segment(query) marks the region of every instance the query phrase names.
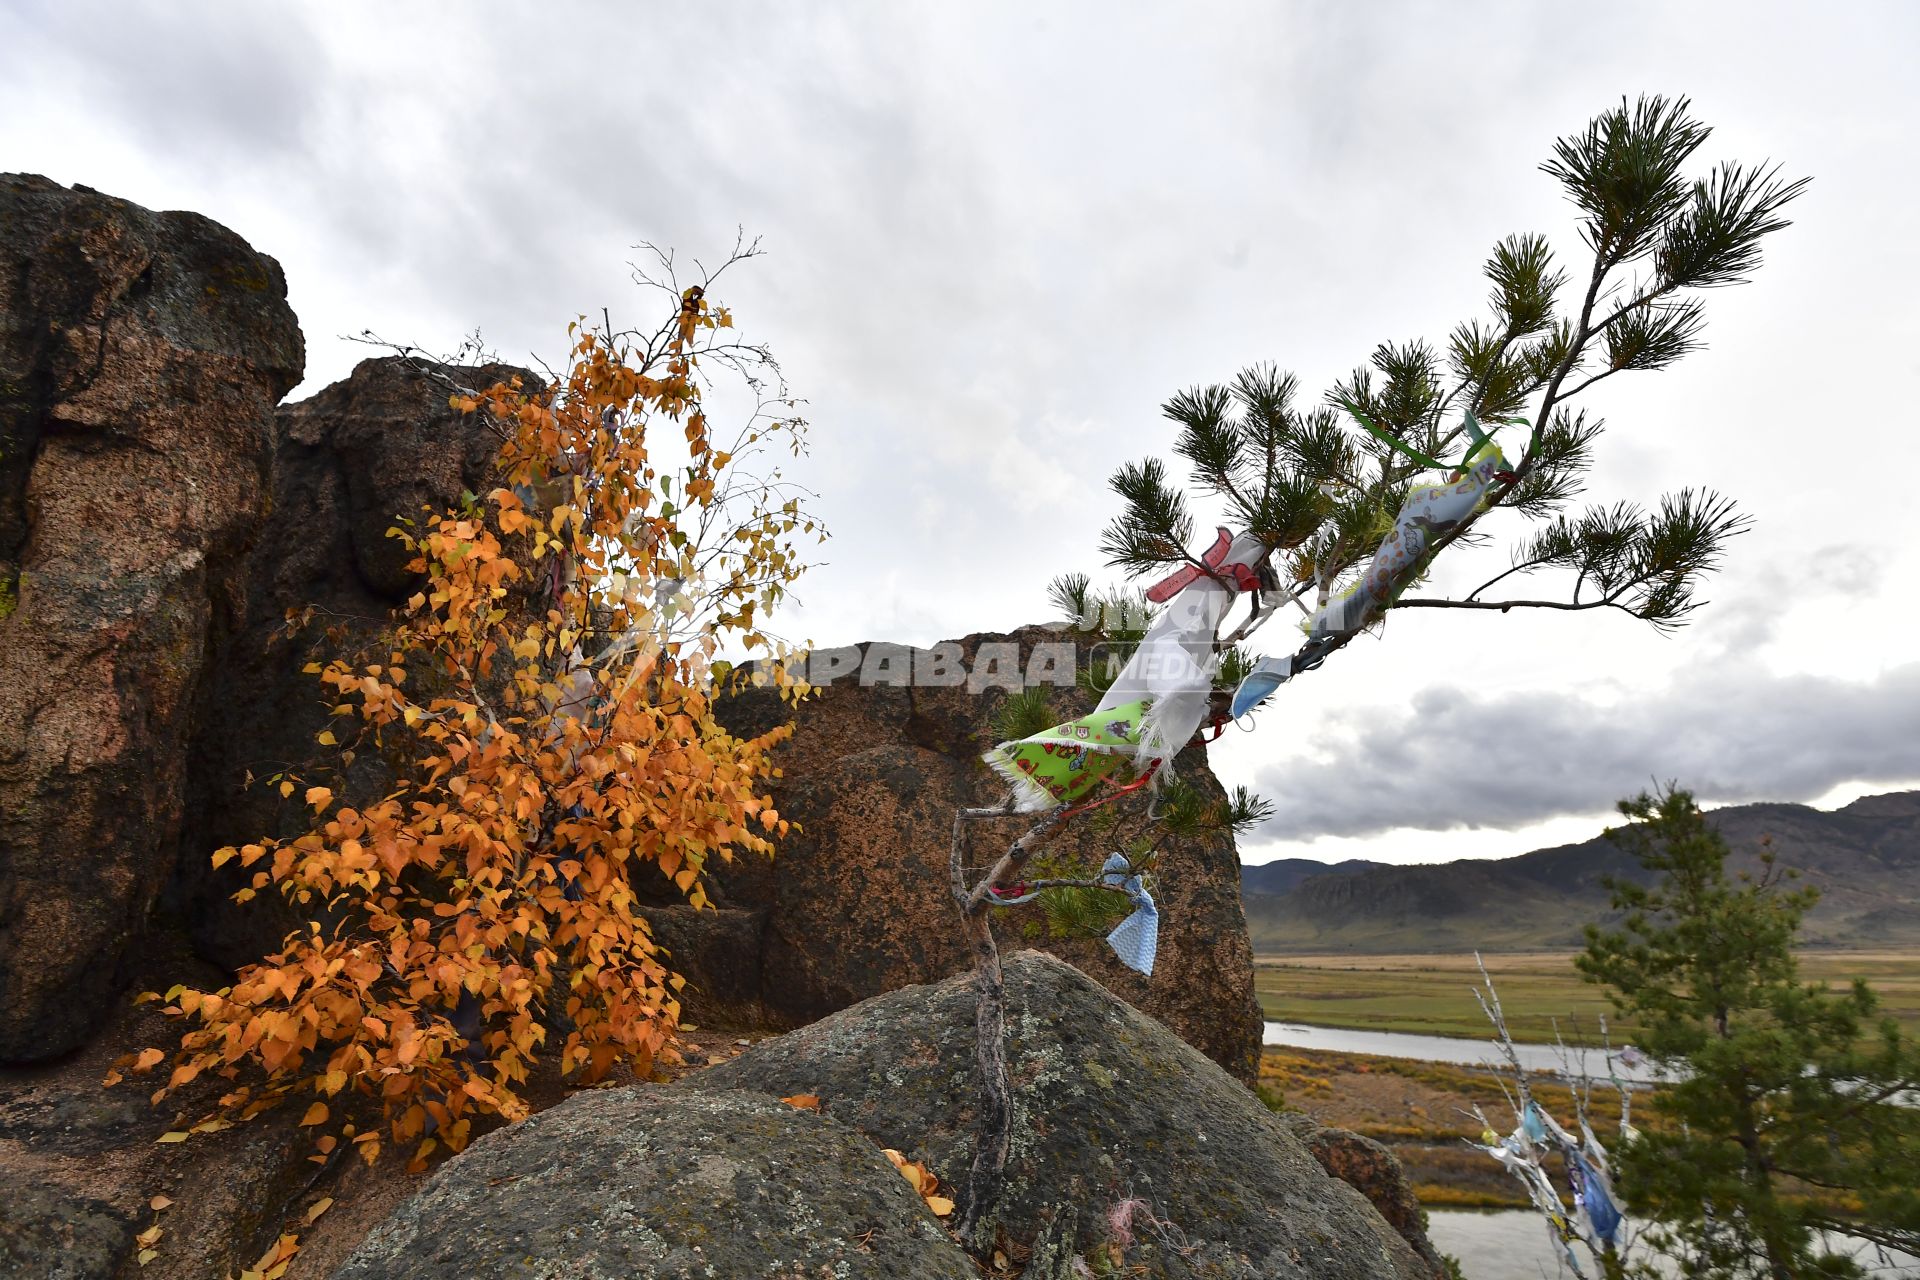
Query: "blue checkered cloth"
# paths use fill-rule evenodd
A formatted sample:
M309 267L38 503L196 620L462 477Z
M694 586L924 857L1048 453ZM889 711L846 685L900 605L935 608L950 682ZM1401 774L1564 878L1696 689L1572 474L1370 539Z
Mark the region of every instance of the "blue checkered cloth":
M1157 909L1140 876L1127 874L1131 862L1123 855L1117 852L1110 855L1103 866L1101 879L1103 883L1124 889L1136 909L1109 933L1107 940L1120 962L1146 976L1151 976L1157 949L1158 925Z

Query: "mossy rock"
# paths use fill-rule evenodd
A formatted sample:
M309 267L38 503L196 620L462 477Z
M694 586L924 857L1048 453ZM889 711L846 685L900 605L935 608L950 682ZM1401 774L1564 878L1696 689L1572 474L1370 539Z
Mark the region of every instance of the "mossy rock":
M750 1092L697 1092L645 1087L585 1092L518 1125L494 1132L446 1164L334 1273L334 1280L559 1280L563 1277L683 1278L746 1277L848 1280L974 1280L978 1273L918 1195L873 1144L839 1122Z
M1110 1210L1137 1199L1124 1262L1159 1277L1288 1277L1300 1280L1416 1280L1433 1271L1355 1189L1327 1174L1297 1133L1227 1072L1160 1023L1117 998L1074 967L1040 951L1020 951L1004 959L1013 1131L1003 1190L990 1215L1004 1239L1021 1248L1040 1248L1072 1217L1073 1254L1086 1258L1111 1244ZM973 977L969 974L880 996L752 1048L681 1082L675 1089L755 1089L772 1096L815 1093L831 1116L925 1164L956 1192L966 1189L978 1105Z

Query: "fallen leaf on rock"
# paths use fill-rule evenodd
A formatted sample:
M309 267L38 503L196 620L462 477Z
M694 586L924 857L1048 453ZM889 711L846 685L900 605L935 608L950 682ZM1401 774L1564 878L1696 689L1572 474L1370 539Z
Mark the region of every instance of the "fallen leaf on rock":
M894 1149L882 1149L883 1153L928 1205L929 1209L939 1217L949 1216L954 1210L954 1202L949 1198L935 1194L940 1186L939 1180L923 1163L907 1160L902 1153Z
M157 1225L139 1233L135 1237L136 1243L145 1248L150 1248L156 1244L163 1234L163 1229Z
M184 1131L170 1131L161 1135L155 1142L163 1144L184 1142L189 1135Z
M815 1094L797 1094L780 1099L784 1102L795 1109L818 1112L821 1110L821 1099Z
M262 1256L253 1268L242 1272L240 1280L282 1280L293 1258L299 1251L298 1236L290 1234L281 1236Z
M163 1211L174 1203L169 1197L162 1194L153 1196L149 1202L149 1208L156 1212Z
M309 1208L303 1218L303 1224L310 1225L329 1209L334 1202L332 1197L322 1197Z

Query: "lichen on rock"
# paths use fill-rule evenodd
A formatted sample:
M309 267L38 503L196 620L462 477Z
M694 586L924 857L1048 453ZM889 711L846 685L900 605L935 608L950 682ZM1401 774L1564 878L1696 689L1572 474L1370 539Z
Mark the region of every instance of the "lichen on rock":
M1073 1251L1082 1257L1110 1243L1106 1213L1125 1200L1143 1201L1126 1261L1165 1277L1311 1277L1315 1280L1425 1279L1433 1268L1351 1186L1329 1175L1291 1128L1236 1080L1164 1026L1118 999L1070 965L1038 951L1021 951L1004 959L1009 1018L1007 1053L1014 1113L1012 1150L994 1217L1006 1238L1022 1251L1057 1231L1055 1220L1074 1214ZM952 1186L965 1185L977 1107L972 976L883 995L752 1048L679 1084L680 1089L754 1089L770 1095L816 1094L829 1115L929 1166Z
M978 1272L879 1149L837 1120L794 1109L766 1095L735 1091L702 1092L641 1086L588 1092L481 1140L445 1165L334 1273L334 1280L535 1280L611 1276L672 1280L741 1277L843 1280L971 1280Z

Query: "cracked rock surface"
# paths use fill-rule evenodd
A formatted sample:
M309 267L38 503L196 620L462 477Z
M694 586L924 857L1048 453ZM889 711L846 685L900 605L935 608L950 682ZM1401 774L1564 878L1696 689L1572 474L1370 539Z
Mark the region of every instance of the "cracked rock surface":
M476 1276L549 1280L576 1277L704 1278L970 1280L977 1271L878 1148L840 1121L795 1109L762 1093L645 1087L589 1092L479 1141L444 1166L334 1273L335 1280L463 1280Z
M1305 1280L1417 1280L1434 1270L1355 1188L1328 1174L1293 1129L1206 1055L1067 964L1040 951L1020 951L1004 958L1013 1128L1005 1190L995 1213L1006 1238L1022 1251L1071 1232L1071 1254L1084 1257L1116 1240L1110 1216L1123 1201L1136 1200L1123 1261L1153 1276ZM677 1088L756 1089L770 1095L816 1094L829 1115L927 1165L950 1187L964 1187L975 1120L974 993L970 974L876 998L774 1039L683 1081Z

